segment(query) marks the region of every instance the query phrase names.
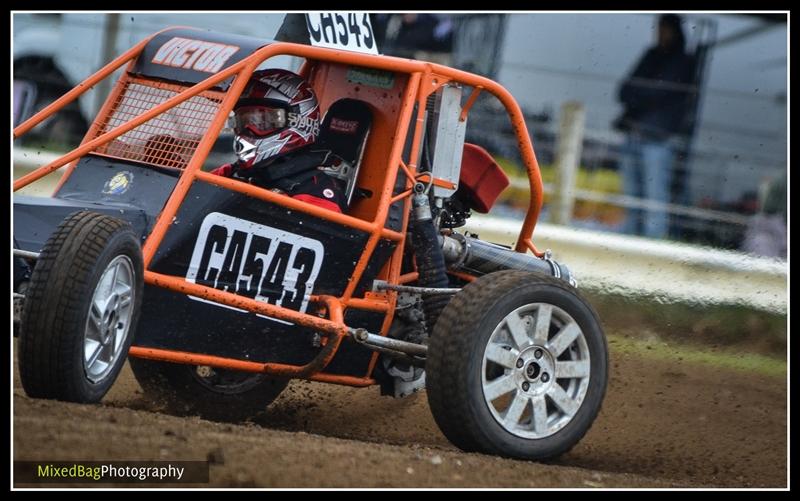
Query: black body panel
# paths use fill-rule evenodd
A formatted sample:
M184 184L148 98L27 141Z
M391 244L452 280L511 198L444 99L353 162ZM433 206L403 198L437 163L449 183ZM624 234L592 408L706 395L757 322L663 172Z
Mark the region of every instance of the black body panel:
M310 294L341 295L368 239L368 234L273 204L201 182L195 181L149 268L156 272L177 277L297 310L313 313L314 307L311 303L299 304L300 291ZM312 360L320 348L315 346L313 330L154 287L147 287L140 321L134 344L138 346L186 351L251 361L304 364ZM345 342L332 363L330 373L365 375L372 352L354 343ZM362 295L391 254L395 244L381 240L356 291L356 296ZM353 311L346 312L346 324L379 332L384 315ZM310 279L308 269L318 269ZM283 262L277 256L284 248ZM302 256L313 256L299 264ZM297 273L294 279L290 276L293 269Z
M128 204L144 211L153 220L160 212L176 185L180 173L175 170L157 168L133 162L100 156L87 155L81 159L73 172L55 196L62 199L90 201L108 205ZM120 172L127 173L125 189L109 190L106 185Z
M146 235L148 225L146 216L144 211L136 207L125 204L112 206L83 201L67 200L52 198L15 195L13 216L14 226L14 236L17 248L35 252L39 252L58 225L70 214L85 209L115 217L130 222L137 234Z

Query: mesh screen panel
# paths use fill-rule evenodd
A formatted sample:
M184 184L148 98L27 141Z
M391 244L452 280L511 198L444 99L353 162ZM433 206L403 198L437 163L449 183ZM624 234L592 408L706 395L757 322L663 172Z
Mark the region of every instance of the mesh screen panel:
M193 97L145 122L108 143L97 148L96 153L142 162L156 166L182 169L187 165L216 113L224 95L219 92L207 91ZM94 137L98 137L175 96L187 88L177 85L139 79L130 79L112 105L110 113L105 117Z

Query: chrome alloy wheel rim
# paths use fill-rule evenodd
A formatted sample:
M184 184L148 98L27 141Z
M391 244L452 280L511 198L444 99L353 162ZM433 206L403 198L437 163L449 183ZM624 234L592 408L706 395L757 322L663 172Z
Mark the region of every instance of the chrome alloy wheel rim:
M509 433L527 439L540 439L553 435L569 423L576 415L587 393L590 377L591 360L585 336L577 322L565 311L553 305L544 303L532 303L518 308L507 315L497 326L490 337L483 354L481 378L484 400L495 420Z
M133 265L129 257L120 255L113 259L105 269L94 291L85 328L83 359L86 377L93 383L98 383L108 376L120 356L125 356L121 351L129 334L134 302L134 283L135 277Z

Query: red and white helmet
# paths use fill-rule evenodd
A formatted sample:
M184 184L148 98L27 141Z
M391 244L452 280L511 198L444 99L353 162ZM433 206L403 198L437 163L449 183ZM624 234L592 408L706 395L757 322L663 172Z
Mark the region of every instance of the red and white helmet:
M299 75L283 69L268 69L255 72L234 108L234 113L230 124L234 131L234 150L241 164L247 167L270 162L277 158L297 149L314 143L319 134L319 125L320 113L318 101L312 87Z

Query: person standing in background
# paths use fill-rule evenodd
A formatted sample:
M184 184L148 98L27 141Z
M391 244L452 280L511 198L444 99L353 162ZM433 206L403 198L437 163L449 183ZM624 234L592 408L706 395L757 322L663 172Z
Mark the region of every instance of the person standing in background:
M623 105L623 114L614 121L614 128L627 134L621 152L619 166L625 194L634 197L665 203L670 202L670 189L675 158L675 139L682 129L687 106L693 67L690 57L685 52L686 39L681 24L681 17L674 14L660 15L657 27L657 43L646 51L637 63L633 71L620 85L617 98ZM628 209L623 231L627 233L656 238L666 238L669 227L669 214L663 210L649 209Z

